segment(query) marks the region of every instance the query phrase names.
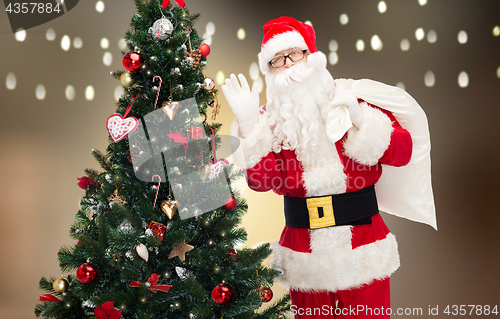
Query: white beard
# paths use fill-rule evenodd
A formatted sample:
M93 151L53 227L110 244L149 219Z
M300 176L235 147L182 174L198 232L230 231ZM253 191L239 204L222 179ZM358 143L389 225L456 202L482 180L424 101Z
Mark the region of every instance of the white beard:
M335 92L335 85L332 77L325 67L317 70L305 61L288 69L275 73L266 74L267 94L266 117L274 136L273 141L273 152L279 152L283 149L294 150L297 158L303 166L304 170L303 178L307 196L321 196L327 194L335 194L345 192L346 187L345 182L346 177L335 145L330 142L326 134L325 120L332 107L329 103L333 99Z
M273 149L278 152L281 148L295 150L300 160L306 154L308 149L317 147L317 141L325 136L325 119L331 108L329 104L335 94L335 86L332 77L326 68L315 69L308 62L304 61L280 72L271 72L266 75L267 91L267 97L266 114L275 138Z

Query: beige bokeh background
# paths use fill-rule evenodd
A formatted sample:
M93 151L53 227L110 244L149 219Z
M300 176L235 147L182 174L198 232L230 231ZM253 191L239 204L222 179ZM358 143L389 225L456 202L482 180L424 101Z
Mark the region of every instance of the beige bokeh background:
M430 0L422 7L417 0L386 0L387 12L380 14L375 0L271 1L186 0L190 13L202 13L195 27L203 34L208 21L215 25L206 75L216 79L218 72L249 74L250 65L255 62L262 38L261 27L267 21L282 15L291 15L303 21L310 20L316 29L319 50L329 54L329 43L333 38L338 44L339 63L328 66L334 77L369 78L391 84L404 83L406 90L418 100L428 115L432 140L433 180L438 218L438 233L428 226L384 215L385 220L398 239L402 265L392 278L393 307L422 308L425 318L429 307L439 306L441 311L448 305L495 305L500 303L498 266L500 247L499 151L500 81L496 72L500 65L500 38L491 33L495 25L500 25L500 6L497 0ZM124 36L135 10L132 0L106 0L104 13L95 12L96 0L83 0L71 12L44 25L28 30L25 42L15 41L5 12L0 12L0 107L2 111L0 169L0 317L12 319L34 318L33 309L40 295L37 285L40 276L61 276L56 254L61 246L74 244L68 234L84 192L75 185L84 168L99 168L91 155L91 148L104 150L109 140L104 121L115 110L114 89L120 84L109 75L109 71L122 69L118 40ZM249 211L242 221L247 230L249 247L278 239L283 225L281 198L271 193L256 193L248 191L242 195L249 200ZM222 108L218 121L224 124L222 133L227 135L234 116L220 93ZM63 35L82 38L83 48L63 51L59 43ZM415 40L415 29L436 30L437 42ZM375 33L383 40L383 50L376 52L370 48L370 39ZM467 88L460 88L456 80L461 71L467 72L470 82ZM16 75L17 87L7 91L5 80L10 71ZM41 102L35 98L35 87L42 83L48 92ZM429 69L435 73L434 87L425 87L424 76ZM73 101L66 100L64 92L68 84L75 86L76 96ZM85 100L84 91L89 84L95 88L95 98L91 101ZM113 55L112 66L105 66L101 60L106 50ZM468 42L460 45L456 37L461 29L468 33ZM48 41L44 35L48 27L56 31L56 41ZM365 41L365 50L359 53L354 45L359 38ZM403 38L410 40L410 49L404 52L399 47ZM105 37L111 42L108 49L101 49L100 40ZM240 41L236 35L239 28L246 30L246 38ZM349 24L341 25L338 16L348 14ZM279 295L284 289L276 286L272 289Z

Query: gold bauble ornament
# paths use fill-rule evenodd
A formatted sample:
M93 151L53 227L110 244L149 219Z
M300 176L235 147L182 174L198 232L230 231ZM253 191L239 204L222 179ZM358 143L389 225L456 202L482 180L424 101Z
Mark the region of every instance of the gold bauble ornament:
M130 73L128 72L124 72L120 77L120 81L123 86L128 88L129 87L130 87L136 83L136 80L132 78Z
M64 278L63 277L56 279L53 283L53 288L55 292L60 293L64 293L68 290L69 286L69 282Z

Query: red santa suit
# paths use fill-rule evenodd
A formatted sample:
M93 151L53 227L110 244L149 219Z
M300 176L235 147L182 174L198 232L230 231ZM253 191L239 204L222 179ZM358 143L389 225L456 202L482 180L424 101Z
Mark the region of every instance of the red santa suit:
M279 241L272 244L274 255L270 266L282 270L283 274L275 281L291 290L292 310L296 318L351 318L388 317L390 313L389 276L400 266L396 238L389 231L377 210L368 217L354 219L352 223L336 223L337 198L347 198L347 207L356 207L358 195L368 193L375 197L374 187L386 169L395 177L390 168L402 167L410 163L408 171L396 171L396 183L383 183L381 208L400 216L435 225L430 179L430 173L426 173L427 163L430 169L428 131L425 115L411 97L399 89L368 80L336 80L337 97L335 121L319 121L315 148L308 147L308 153L298 156L296 149L276 148L276 136L271 121L264 110L249 134L242 136L238 121L233 122L231 133L240 138L240 148L234 155L234 161L246 170L249 187L256 191L272 191L285 197L285 208L294 213L285 215L287 220ZM261 71L265 74L269 71L267 63L278 51L291 47L305 48L309 50L308 62L314 65L326 63L323 54L319 62L313 29L291 18L283 17L269 22L264 28L264 39L259 59ZM360 126L352 128L348 113L342 103L342 97L347 91L357 97L361 114ZM291 217L298 215L293 203L302 204L303 200L307 202L308 224L296 227ZM387 204L387 194L394 191L396 195L403 194L410 199ZM417 186L401 187L398 182L418 179ZM310 203L322 202L326 199L333 204L308 207ZM349 209L344 208L341 217L349 221ZM412 116L418 118L417 124L407 120ZM417 144L412 140L414 131ZM406 126L400 126L401 119Z
M382 164L396 166L406 165L410 161L412 150L412 140L407 130L403 129L393 115L389 112L361 102L364 124L359 130L347 132L343 138L334 144L330 142L326 136L318 136L321 146L313 156L313 163L305 163L298 160L294 150L282 150L277 153L271 150L271 132L266 131L265 120L259 121L259 126L254 132L256 136L249 136L244 140L256 142L252 147L243 141L244 154L254 154L254 158L268 152L254 164L248 156L246 162L249 187L256 191L273 191L278 194L292 198L303 198L360 191L374 185L380 177L383 171ZM371 217L371 224L347 226L334 226L316 229L300 228L285 226L279 241L272 245L274 256L271 267L281 269L284 274L275 280L280 284L289 288L297 314L317 311L322 315L335 311L335 300L339 298L339 294L331 294L369 285L388 278L399 266L399 258L396 239L389 231L379 214ZM362 306L389 307L389 288L384 286L384 303L363 301ZM347 306L356 307L349 300L340 300ZM238 132L236 121L232 130ZM314 318L314 316L304 316L304 318Z

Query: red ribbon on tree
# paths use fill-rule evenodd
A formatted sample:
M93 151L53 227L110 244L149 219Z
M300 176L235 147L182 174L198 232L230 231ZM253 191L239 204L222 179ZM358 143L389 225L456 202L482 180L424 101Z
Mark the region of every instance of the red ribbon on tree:
M94 313L96 319L118 319L122 318L122 313L118 310L114 308L114 303L110 301L108 301L100 306L95 308Z
M167 293L172 286L170 285L157 285L159 275L153 273L149 279L148 278L148 283L143 285L141 282L137 281L133 281L128 285L131 287L140 287L145 286L149 288L149 290L155 293L158 289L159 290Z
M40 295L39 301L50 302L56 302L61 301L61 300L54 296L50 294L45 294L41 296Z
M184 9L185 5L185 4L184 0L175 0L180 7ZM170 0L163 0L163 7L164 9L170 4Z
M212 137L212 147L214 160L213 160L212 164L215 164L217 162L216 153L216 145L215 140L214 131L211 127Z

